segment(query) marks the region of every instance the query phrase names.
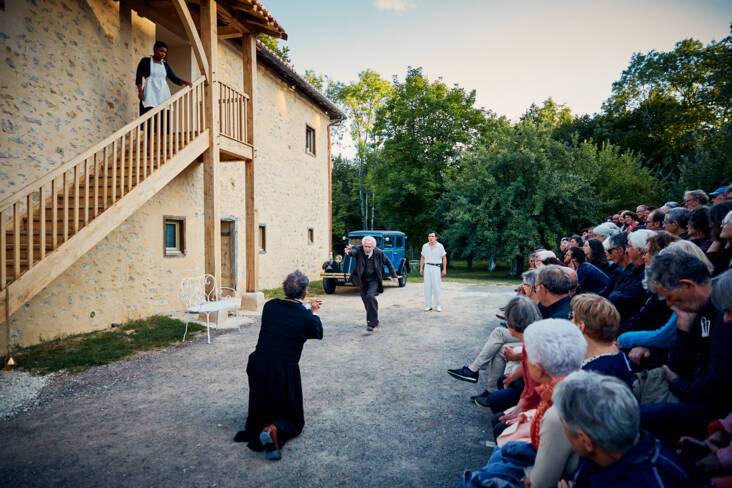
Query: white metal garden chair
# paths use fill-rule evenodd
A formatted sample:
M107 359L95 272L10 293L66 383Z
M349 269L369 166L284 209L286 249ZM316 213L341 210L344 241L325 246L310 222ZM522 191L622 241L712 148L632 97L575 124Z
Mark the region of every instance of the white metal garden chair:
M180 292L180 296L186 307L186 313L195 314L206 314L206 320L207 340L210 345L210 316L211 314L240 308L240 298L236 296L230 297L226 297L222 295L222 290L229 290L235 294L236 290L226 287L220 287L213 275L206 274L195 277L185 278L181 281ZM184 342L187 332L189 321L186 321L186 326L183 338Z

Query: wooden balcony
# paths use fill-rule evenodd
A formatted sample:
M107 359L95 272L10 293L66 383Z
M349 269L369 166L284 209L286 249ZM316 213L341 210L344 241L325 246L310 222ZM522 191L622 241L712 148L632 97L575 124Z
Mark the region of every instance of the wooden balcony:
M236 90L230 86L221 82L216 82L215 85L218 90L220 139L220 152L222 161L233 161L252 160L254 153L253 146L247 142L251 141L248 124L249 96Z

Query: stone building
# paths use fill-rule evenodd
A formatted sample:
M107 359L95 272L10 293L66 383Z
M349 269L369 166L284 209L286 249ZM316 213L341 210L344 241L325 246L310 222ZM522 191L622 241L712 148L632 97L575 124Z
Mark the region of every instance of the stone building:
M5 58L0 69L0 275L0 309L9 323L9 335L0 333L0 351L4 351L8 335L13 345L27 345L66 334L101 329L132 319L182 310L178 287L182 278L210 273L242 296L278 285L286 273L297 268L314 277L330 251L330 126L345 118L339 109L279 58L255 40L260 32L285 40L288 35L258 0L7 0L0 12L0 37ZM150 55L156 39L169 45L168 62L179 77L193 82L192 88L171 85L171 99L139 118L134 73L140 59Z

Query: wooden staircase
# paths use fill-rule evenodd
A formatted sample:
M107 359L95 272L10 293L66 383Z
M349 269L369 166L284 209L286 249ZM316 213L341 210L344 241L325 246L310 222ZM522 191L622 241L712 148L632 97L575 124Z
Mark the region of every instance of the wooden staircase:
M93 247L166 185L209 147L208 129L205 124L204 81L202 77L190 87L183 89L160 106L140 117L93 147L0 202L0 305L7 318Z

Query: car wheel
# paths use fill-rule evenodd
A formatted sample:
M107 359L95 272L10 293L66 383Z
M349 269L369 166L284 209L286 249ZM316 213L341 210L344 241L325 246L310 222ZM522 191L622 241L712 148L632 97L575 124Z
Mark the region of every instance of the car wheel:
M325 278L327 279L323 279L323 288L326 294L334 294L336 290L336 280L332 278Z
M398 286L401 288L406 286L407 282L407 275L405 272L398 280Z

